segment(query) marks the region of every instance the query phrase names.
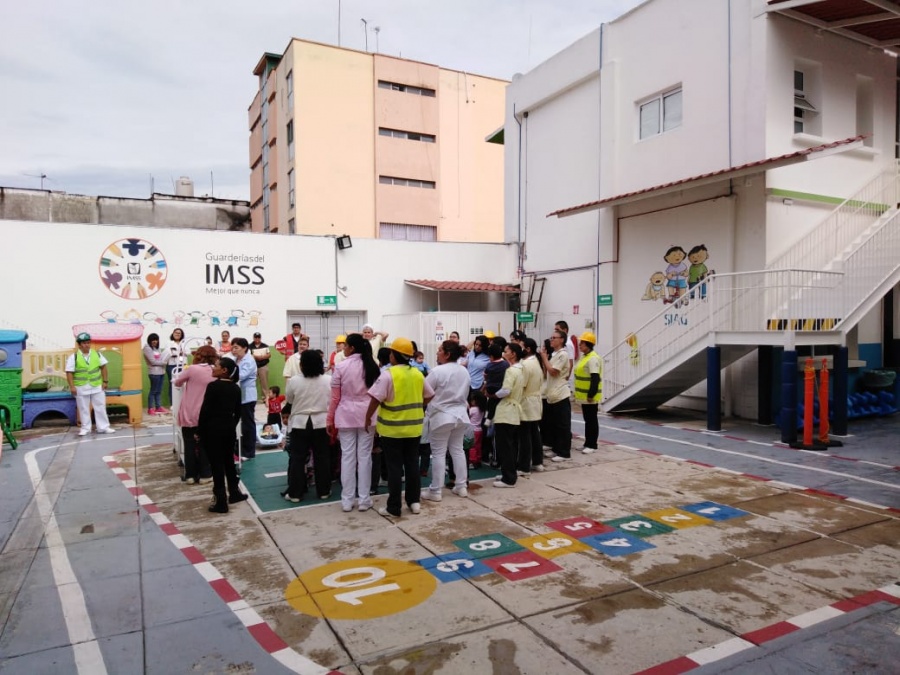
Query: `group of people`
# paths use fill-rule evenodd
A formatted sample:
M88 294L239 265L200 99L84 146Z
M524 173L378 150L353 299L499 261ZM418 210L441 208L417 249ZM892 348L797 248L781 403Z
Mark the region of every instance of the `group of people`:
M214 502L210 510L225 512L231 496L241 500L232 455L238 419L241 424L241 455L244 460L255 458L257 381L268 405L267 424L283 423L289 451L288 485L283 498L295 503L305 499L308 488L307 464L313 459L312 481L318 499L331 498L333 471L332 447L340 446L341 508L346 512L372 509L373 482L381 473L373 471L373 450L386 469L389 497L381 515L401 517L404 502L411 513L420 513L421 500L441 502L449 458L452 494L467 497L469 460L463 446L474 430L499 474L493 484L497 488L514 488L519 477L543 470L545 456L555 463L571 459L571 405L570 374L574 373L574 398L580 403L586 426L584 454L596 450L602 369L593 333L583 333L578 340L579 359L568 337L568 327L562 320L542 345L518 329L506 339L487 331L465 346L455 331L437 349L435 367L429 367L413 341L397 336L385 347L389 335L366 324L361 332L337 336L334 350L329 356L311 347L298 322L277 346L285 355L285 388L269 387L265 374L271 353L258 332L251 343L240 337L196 349L192 365L182 369L173 382L183 390L178 416L185 447L185 476L190 483L214 481ZM159 335L150 334L144 351L151 377L150 414L158 412L165 368L181 366L186 359L182 348L159 349ZM420 446L430 448L431 484L421 485ZM175 346L184 340L179 328L169 338Z

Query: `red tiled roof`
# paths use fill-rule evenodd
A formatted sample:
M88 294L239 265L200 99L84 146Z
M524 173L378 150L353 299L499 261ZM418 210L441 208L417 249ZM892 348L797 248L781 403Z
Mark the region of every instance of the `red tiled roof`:
M512 285L478 282L454 281L420 280L404 280L409 285L428 290L442 291L495 292L516 293L520 292L520 287Z
M732 167L698 175L588 203L565 208L549 213L547 217L554 216L563 217L629 201L637 201L636 198L653 193L668 192L687 184L714 179L719 180L776 168L803 161L827 150L846 149L855 144L860 144L866 136L860 135L771 158L750 162L736 167Z

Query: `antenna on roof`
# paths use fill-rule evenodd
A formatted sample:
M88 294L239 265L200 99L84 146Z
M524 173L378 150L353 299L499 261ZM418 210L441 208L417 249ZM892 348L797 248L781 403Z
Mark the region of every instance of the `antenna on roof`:
M361 18L361 21L363 25L365 37L365 49L367 53L368 51L368 22L365 18Z
M40 183L40 189L43 190L44 188L44 180L50 180L46 174L41 170L39 174L35 174L23 173L23 175L30 177L39 178L41 182Z
M374 28L376 44L376 53L380 53L379 44L379 34L381 29L380 26L375 26Z

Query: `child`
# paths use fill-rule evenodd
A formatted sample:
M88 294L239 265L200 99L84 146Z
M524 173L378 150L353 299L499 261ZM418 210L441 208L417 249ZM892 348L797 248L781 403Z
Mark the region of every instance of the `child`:
M212 470L214 502L207 510L216 513L228 513L229 505L247 500L247 495L240 491L238 478L233 458L233 451L236 441L236 426L241 417L241 391L237 383L237 364L231 359L221 358L213 368L212 375L216 378L207 385L199 415L198 436L208 454Z
M473 442L468 450L469 466L470 469L476 469L480 468L482 460L482 441L483 431L482 426L484 419L487 406L487 401L484 395L480 391L475 391L470 393L468 401L469 407L468 412L471 425Z
M430 371L428 366L424 359L424 353L418 350L415 354L415 361L410 365L412 365L422 372L423 375L427 377Z
M272 424L268 423L263 426L261 433L261 438L269 440L270 439L276 439L279 435Z
M281 394L281 389L277 386L272 386L269 390L266 400L268 411L267 419L266 421L267 425L272 425L279 424L282 420L282 407L285 400L285 396Z

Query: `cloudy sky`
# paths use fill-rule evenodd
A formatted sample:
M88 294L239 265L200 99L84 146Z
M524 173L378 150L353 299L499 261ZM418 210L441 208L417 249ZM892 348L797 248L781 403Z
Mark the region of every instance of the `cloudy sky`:
M155 0L141 4L130 0L32 0L6 4L0 28L0 186L39 188L44 173L44 188L88 195L149 197L152 175L156 192L173 192L173 181L183 175L194 178L196 195L209 194L213 184L216 198L248 199L249 187L247 109L259 84L251 71L264 52L282 53L292 36L337 45L340 6L341 46L365 50L367 34L361 19L368 20L368 49L436 64L449 68L507 79L515 73L528 71L585 34L639 4L642 0L255 0Z

